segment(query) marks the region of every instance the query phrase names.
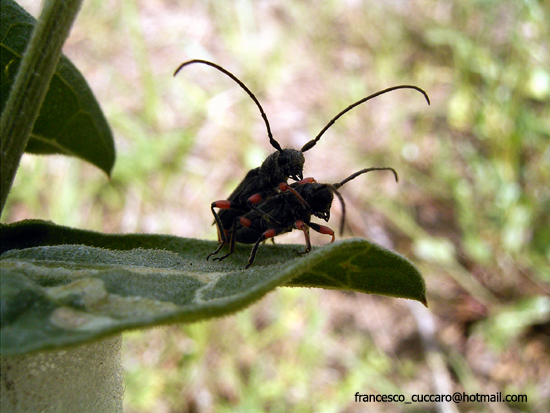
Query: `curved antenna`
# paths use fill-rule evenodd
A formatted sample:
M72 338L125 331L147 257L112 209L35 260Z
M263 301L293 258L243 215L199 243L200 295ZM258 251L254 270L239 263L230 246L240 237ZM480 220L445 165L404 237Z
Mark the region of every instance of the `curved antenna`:
M186 66L191 64L198 63L204 64L215 68L225 74L237 83L251 98L255 103L258 108L265 123L267 130L268 136L270 143L273 147L279 151L283 151L280 145L273 137L267 116L263 109L261 105L253 93L249 90L247 86L242 82L233 74L222 67L216 64L209 61L199 59L195 59L182 63L176 70L173 76L176 76L181 69Z
M331 186L331 189L333 193L337 195L337 196L340 201L342 207L342 211L340 223L340 236L342 236L344 231L345 220L346 208L344 200L342 196L338 191L337 189Z
M335 116L319 133L315 138L308 142L302 147L301 151L304 152L312 148L326 131L342 116L349 111L365 102L381 95L395 90L402 89L413 89L423 94L428 104L430 104L429 96L427 94L424 90L416 86L410 85L398 85L379 91L368 96L350 105Z
M337 183L330 185L331 190L336 194L339 199L342 206L342 212L340 224L340 236L342 235L344 230L346 209L344 200L342 195L336 190L348 182L354 179L358 176L371 171L380 170L391 170L395 177L397 183L398 181L398 176L396 172L393 168L389 167L370 167L372 168L367 168L359 171L351 175L339 183Z
M373 167L369 168L363 169L351 175L339 183L336 183L332 185L333 187L337 189L339 188L348 182L354 179L358 176L371 171L380 170L391 170L395 177L397 183L398 181L398 176L396 172L393 168L389 167Z

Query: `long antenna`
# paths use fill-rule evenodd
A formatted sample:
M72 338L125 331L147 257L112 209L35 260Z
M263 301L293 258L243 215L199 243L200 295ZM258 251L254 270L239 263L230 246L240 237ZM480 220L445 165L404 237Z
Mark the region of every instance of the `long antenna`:
M339 231L340 236L342 236L344 231L345 220L346 210L345 202L342 196L338 191L336 188L332 187L332 190L334 194L336 194L339 200L342 207L342 212L340 222L340 233Z
M258 108L265 123L267 130L268 136L270 143L273 147L279 151L283 151L280 145L273 137L267 116L263 109L261 105L253 93L249 90L247 86L242 82L233 74L222 67L212 62L204 60L198 59L194 59L181 64L174 73L175 77L181 69L186 66L191 64L198 63L204 64L213 67L217 69L228 76L238 84L251 98L255 103Z
M363 174L371 171L380 170L391 170L395 177L397 183L398 181L398 176L396 172L393 168L389 167L370 167L372 168L367 168L359 171L351 175L339 183L337 183L330 185L332 191L336 194L339 199L342 206L342 213L340 223L340 235L342 235L344 230L346 209L344 200L340 193L336 190L348 182Z
M351 175L339 183L336 183L331 186L335 187L337 189L339 188L348 182L354 179L358 176L365 173L372 171L379 170L391 170L395 177L397 183L398 181L398 176L396 172L393 168L389 167L373 167L369 168L363 169Z
M312 148L326 131L342 116L349 111L365 102L381 95L395 90L402 89L413 89L423 94L429 105L430 103L429 97L426 92L422 89L416 86L410 85L398 85L379 91L368 96L350 105L335 116L319 133L315 138L308 142L302 147L301 151L304 152Z

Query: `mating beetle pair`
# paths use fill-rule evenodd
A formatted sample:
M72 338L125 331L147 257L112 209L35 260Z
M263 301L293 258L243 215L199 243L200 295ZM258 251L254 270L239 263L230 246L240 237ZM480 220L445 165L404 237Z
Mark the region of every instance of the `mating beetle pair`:
M307 252L311 249L308 228L331 236L334 242L334 233L330 228L310 222L311 214L328 221L334 193L339 198L343 206L342 229L345 217L345 204L337 189L347 182L364 173L374 170L391 170L397 179L397 173L391 168L370 168L359 171L337 184L321 184L310 178L303 180L304 152L312 148L326 131L343 115L357 106L382 94L399 89L412 89L422 93L429 104L429 98L425 91L413 85L401 85L388 88L370 95L350 105L335 116L319 133L316 137L305 144L300 150L282 149L280 145L273 137L267 116L254 94L237 78L231 73L217 64L204 60L195 59L185 62L175 71L174 76L185 66L196 63L204 64L215 68L230 77L252 98L258 108L266 126L269 141L276 151L267 157L260 167L251 170L226 200L216 201L210 205L218 230L220 245L208 258L218 253L225 244L229 243L230 250L228 254L215 259L221 261L233 253L236 242L254 244L246 269L253 263L259 244L263 241L276 235L298 229L304 231ZM287 185L289 177L298 182ZM214 208L221 209L217 213Z

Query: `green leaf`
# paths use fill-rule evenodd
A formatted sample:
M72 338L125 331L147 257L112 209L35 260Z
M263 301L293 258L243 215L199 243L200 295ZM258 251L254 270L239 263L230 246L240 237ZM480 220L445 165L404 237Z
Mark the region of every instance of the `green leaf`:
M35 123L25 152L37 154L61 154L79 157L97 166L109 174L115 162L115 151L112 133L102 112L91 90L78 70L66 57L62 56L52 79L38 118ZM0 22L0 111L4 110L6 104L24 53L31 36L33 28L36 23L35 19L12 0L0 0L2 12Z
M417 300L426 304L424 281L414 266L401 256L361 239L350 239L315 248L308 254L300 255L303 245L262 245L253 265L247 270L243 269L251 246L238 245L234 254L222 262L206 261L205 257L217 246L215 242L158 235L135 234L111 235L73 229L42 221L24 221L16 224L0 226L3 254L0 260L0 271L2 283L2 354L21 354L42 349L67 346L93 340L128 329L177 322L191 322L229 314L244 308L278 286L327 288L380 294Z

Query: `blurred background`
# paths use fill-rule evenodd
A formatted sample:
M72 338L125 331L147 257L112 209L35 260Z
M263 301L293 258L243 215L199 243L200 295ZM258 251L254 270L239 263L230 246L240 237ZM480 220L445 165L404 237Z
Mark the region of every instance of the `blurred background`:
M185 1L165 0L87 0L63 50L88 80L114 132L118 158L110 179L95 167L73 158L24 156L3 216L4 223L35 217L75 227L112 233L139 232L216 239L209 204L227 197L244 175L273 151L255 104L234 82L213 68L193 64L172 77L181 62L194 58L210 59L231 71L255 93L268 115L275 137L283 147L299 148L318 133L330 119L349 104L380 89L407 82L428 91L433 105L429 106L418 92L402 89L364 104L342 117L306 155L305 174L323 182L337 182L361 168L390 165L399 173L399 184L386 172L374 172L357 178L341 189L348 209L345 237L364 237L403 254L416 264L427 281L429 309L407 300L332 291L280 288L243 312L219 320L131 332L124 335L126 381L125 412L402 412L543 412L550 406L550 8L546 1L358 0L314 2L291 0ZM354 403L355 393L398 394L454 393L527 394L528 403L398 404ZM39 1L19 1L32 15L39 15ZM335 202L330 227L338 228L340 206ZM303 243L300 234L289 234L277 242ZM316 245L327 243L327 236L313 237Z

